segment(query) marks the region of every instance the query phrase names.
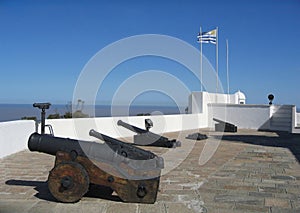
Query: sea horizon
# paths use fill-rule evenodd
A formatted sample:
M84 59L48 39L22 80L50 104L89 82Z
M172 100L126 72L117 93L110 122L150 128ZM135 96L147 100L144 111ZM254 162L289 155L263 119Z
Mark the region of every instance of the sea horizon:
M141 105L143 104L135 105L131 105L128 112L128 106L122 105L117 105L113 106L106 104L98 104L94 106L84 106L82 112L87 114L91 117L100 117L123 116L135 116L143 114L162 114L166 115L179 114L185 114L186 106L162 105ZM0 103L0 122L5 122L9 121L20 120L24 117L36 117L39 121L41 110L33 107L32 104L22 104ZM51 114L58 114L62 116L69 111L66 104L52 104L50 108L46 112L46 118ZM89 112L93 112L94 110L95 116L91 116ZM300 108L296 108L297 113L300 113Z
M128 106L122 105L116 105L112 106L107 104L98 104L92 107L87 105L83 107L82 112L87 114L92 117L89 112L94 112L96 117L126 116L134 116L144 114L163 114L167 115L174 114L181 114L185 113L186 106L159 105L131 105L128 112ZM0 122L3 122L16 120L20 120L24 117L35 117L40 120L40 109L32 107L32 104L20 104L2 103L0 106ZM46 110L46 118L51 114L58 114L62 116L69 111L66 104L52 104L48 110Z

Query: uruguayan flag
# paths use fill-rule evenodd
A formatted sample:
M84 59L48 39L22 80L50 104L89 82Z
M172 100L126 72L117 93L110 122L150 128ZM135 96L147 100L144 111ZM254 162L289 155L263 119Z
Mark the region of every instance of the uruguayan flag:
M203 43L211 43L216 44L217 34L217 29L213 29L215 30L212 30L208 32L199 33L197 37L198 40L197 40L200 44L200 42Z

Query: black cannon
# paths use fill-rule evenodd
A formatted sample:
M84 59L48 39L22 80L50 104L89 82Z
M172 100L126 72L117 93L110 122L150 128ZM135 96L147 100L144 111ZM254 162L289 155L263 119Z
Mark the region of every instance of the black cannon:
M144 146L155 146L173 148L181 146L181 142L174 139L173 140L169 140L169 139L163 136L153 133L149 130L153 125L152 121L149 119L145 119L145 128L147 129L142 129L124 122L121 120L118 121L117 124L126 128L127 129L137 133L134 137L134 144Z
M219 122L215 124L215 131L224 132L237 132L237 126L236 126L233 124L226 122L223 121L215 118L212 119L217 122Z
M30 151L37 151L56 156L54 168L50 172L48 178L48 187L50 192L58 201L65 202L75 202L81 199L88 191L90 184L99 185L106 187L107 191L111 193L115 191L124 202L153 203L156 201L161 171L164 166L164 160L153 153L131 145L105 135L98 133L93 130L90 131L90 134L101 138L105 143L100 143L56 137L52 135L44 134L45 130L45 109L50 108L50 103L37 103L32 106L42 109L41 122L41 134L35 133L31 134L28 140L28 147Z
M162 158L157 156L151 152L133 146L104 135L102 135L105 143L100 143L55 137L50 135L33 133L28 140L28 147L30 151L36 151L45 153L56 156L55 165L50 172L48 179L48 187L51 193L58 201L65 202L77 202L88 191L90 183L103 186L110 187L111 191L115 191L124 202L155 203L159 184L160 174L164 163Z
M197 140L204 140L208 138L206 134L196 133L191 133L193 134L189 134L186 138L186 139Z

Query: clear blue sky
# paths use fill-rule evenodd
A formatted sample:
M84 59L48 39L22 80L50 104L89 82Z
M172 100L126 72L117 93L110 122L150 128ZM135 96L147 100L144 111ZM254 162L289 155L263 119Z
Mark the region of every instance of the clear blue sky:
M256 0L234 1L213 0L207 1L197 0L193 1L181 0L164 1L158 0L146 1L138 0L118 1L114 0L102 1L72 1L48 0L36 1L0 0L0 103L31 103L37 101L47 101L64 104L72 100L73 90L81 70L91 57L107 45L125 37L141 34L162 34L176 37L198 48L196 37L200 26L206 31L219 27L219 66L220 78L226 87L225 39L229 39L230 63L230 79L231 93L240 89L246 94L248 103L267 103L267 95L272 92L275 96L275 102L281 104L296 104L299 108L300 104L300 4L300 0ZM172 74L183 80L192 92L200 89L198 82L188 75L184 76L180 75L181 66L177 66L162 59L146 59L134 60L120 68L127 70L123 72L119 69L110 74L98 96L98 102L108 104L117 86L125 79L142 70L149 69L174 70ZM154 100L169 103L168 98L159 94L152 93L136 99L149 104L157 104ZM206 43L203 47L203 52L214 66L214 46Z

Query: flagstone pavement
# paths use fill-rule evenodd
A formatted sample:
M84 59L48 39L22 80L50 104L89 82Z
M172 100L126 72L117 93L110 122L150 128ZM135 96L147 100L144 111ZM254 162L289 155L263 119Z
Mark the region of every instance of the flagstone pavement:
M183 145L174 149L169 149L158 147L143 147L163 157L165 161L165 168L162 172L157 200L154 204L123 203L116 194L109 196L104 196L102 191L96 188L87 193L79 202L71 204L59 203L51 196L47 186L47 177L53 166L55 157L45 154L25 150L6 157L0 160L0 213L13 212L113 212L156 212L241 212L300 212L300 136L286 133L279 133L248 130L240 130L236 133L220 133L204 129L164 134L171 138L179 138ZM185 138L189 133L199 132L209 135L207 140L194 141Z

